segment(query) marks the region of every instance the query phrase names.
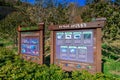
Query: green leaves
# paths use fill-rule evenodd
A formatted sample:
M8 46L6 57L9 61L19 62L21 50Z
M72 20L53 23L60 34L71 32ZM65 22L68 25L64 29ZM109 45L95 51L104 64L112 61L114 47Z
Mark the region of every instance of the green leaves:
M22 26L21 31L32 30L39 30L39 29L38 25L37 27L35 26L33 27L23 27Z
M95 18L100 17L106 17L107 19L106 24L103 28L103 40L106 41L110 40L111 41L118 39L120 39L119 34L120 29L119 18L117 17L120 17L120 9L119 11L120 7L120 6L116 6L108 3L109 2L102 1L104 2L99 2L95 4L92 4L88 5L88 6L87 10L83 11L82 15L81 16L85 22L88 21L90 21L90 18L97 17Z
M17 80L22 80L20 79L27 80L32 80L30 79L35 80L112 80L110 79L115 80L116 80L118 79L112 76L106 75L102 73L98 73L93 75L86 71L77 71L69 72L65 72L59 67L55 65L50 65L50 67L49 67L45 65L39 65L35 63L29 62L27 62L23 60L18 56L16 56L12 50L5 48L0 48L0 63L1 61L0 66L0 79L4 79ZM102 46L106 48L106 44L105 44ZM119 65L120 64L116 65L119 66ZM114 67L116 67L115 65Z

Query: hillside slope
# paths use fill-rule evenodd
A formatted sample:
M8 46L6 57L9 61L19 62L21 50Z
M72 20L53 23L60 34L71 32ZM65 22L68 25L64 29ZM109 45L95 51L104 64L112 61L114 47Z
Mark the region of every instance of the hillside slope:
M102 30L102 42L103 40L102 49L103 59L104 63L102 64L106 65L102 68L104 68L104 73L116 76L118 77L120 73L120 67L119 69L120 63L120 19L119 21L120 13L120 6L115 5L107 3L108 2L99 2L99 3L87 5L87 6L80 8L82 7L76 7L72 4L71 6L67 7L62 7L62 5L61 5L57 7L48 7L44 8L40 6L39 8L35 6L27 4L15 4L10 7L10 6L5 3L3 4L6 4L1 7L0 5L0 42L4 42L4 44L7 44L7 42L12 46L15 44L17 44L17 29L18 25L26 26L29 27L35 25L33 26L37 26L38 22L45 22L46 26L45 35L46 46L45 44L46 55L50 54L50 33L48 30L48 25L52 22L56 24L64 24L82 22L87 22L92 20L92 18L105 17L107 18L106 24L104 28Z

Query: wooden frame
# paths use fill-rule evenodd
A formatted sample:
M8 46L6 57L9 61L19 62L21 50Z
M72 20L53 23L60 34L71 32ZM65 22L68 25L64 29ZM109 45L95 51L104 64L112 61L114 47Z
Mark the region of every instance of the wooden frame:
M18 54L22 56L21 57L25 60L33 62L40 64L43 64L44 62L44 23L40 23L36 29L34 28L35 29L31 29L28 27L24 27L18 26ZM39 55L37 56L32 55L28 54L25 54L21 53L21 36L23 32L25 32L36 33L37 35L38 36L34 36L34 34L31 34L33 35L29 37L31 38L35 37L38 38L39 40L39 44L36 45L39 45L38 49L39 47L38 51L39 49ZM23 27L23 29L26 28L26 30L22 30Z
M101 29L105 24L105 20L106 20L105 18L101 18L94 22L83 23L77 24L73 24L57 25L51 25L49 26L49 30L51 30L51 43L50 41L51 45L50 43L51 47L51 57L50 62L51 64L55 64L59 66L64 70L66 71L81 70L85 69L86 70L90 72L90 73L94 73L101 72L101 63L102 65L101 56ZM92 63L88 63L76 61L65 60L57 59L56 56L56 32L59 31L74 31L72 30L76 31L77 30L93 30L94 35L93 38L94 43L93 44L93 52L94 50L93 55L94 55L93 58L94 62ZM83 67L81 68L76 68L77 65L81 65ZM93 68L89 69L90 65ZM68 64L68 66L64 66L67 64ZM89 68L86 68L87 67Z

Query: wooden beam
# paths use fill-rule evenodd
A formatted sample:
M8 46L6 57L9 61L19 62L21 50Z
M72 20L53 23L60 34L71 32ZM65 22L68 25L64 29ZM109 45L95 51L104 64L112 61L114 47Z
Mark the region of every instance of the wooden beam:
M96 67L97 69L96 70L97 72L101 72L101 67L102 69L101 64L102 64L101 57L102 57L101 54L101 28L97 28L96 31L96 50L97 48L96 53L97 53L96 56L97 56L96 59L97 60L96 63Z
M80 29L87 29L98 28L102 28L104 26L105 22L106 21L98 21L94 22L82 23L75 24L71 24L59 25L51 25L47 28L50 30L72 30L75 29L73 30L77 29L75 30Z
M50 59L51 57L50 62L52 65L54 62L54 31L51 31L51 38L50 42L51 50Z

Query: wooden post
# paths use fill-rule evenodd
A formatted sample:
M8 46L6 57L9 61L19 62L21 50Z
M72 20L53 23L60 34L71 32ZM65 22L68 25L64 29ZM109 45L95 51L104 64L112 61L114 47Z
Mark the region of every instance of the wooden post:
M97 72L101 72L101 63L102 65L101 59L102 55L101 57L101 28L97 28L96 31L96 48L97 50L96 51L97 55L96 53L97 58L96 61L97 59L96 64L97 64L96 67L97 69L96 70Z
M50 56L51 60L50 58L50 63L53 64L54 62L54 31L51 31L51 37L50 44L51 48L50 46L51 52Z
M18 26L18 55L20 55L20 51L21 45L20 46L21 41L20 34L20 26Z
M40 54L40 60L41 58L40 63L41 64L45 63L44 62L44 23L40 23L39 26L43 28L43 30L40 30L40 51L41 49ZM42 54L41 55L41 53L42 53Z

